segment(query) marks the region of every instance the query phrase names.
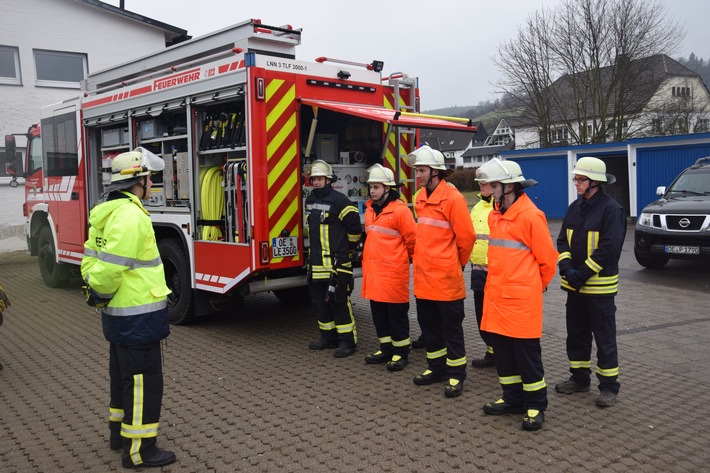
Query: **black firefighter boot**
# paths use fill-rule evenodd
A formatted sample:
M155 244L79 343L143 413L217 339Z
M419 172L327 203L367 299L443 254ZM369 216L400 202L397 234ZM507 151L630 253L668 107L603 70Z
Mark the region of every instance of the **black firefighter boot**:
M122 459L122 466L126 469L144 467L160 467L171 464L176 461L176 456L173 452L159 449L156 444L156 438L143 439L139 454L132 458L127 450L124 449ZM127 442L129 449L130 447L130 442ZM133 463L137 461L139 463Z

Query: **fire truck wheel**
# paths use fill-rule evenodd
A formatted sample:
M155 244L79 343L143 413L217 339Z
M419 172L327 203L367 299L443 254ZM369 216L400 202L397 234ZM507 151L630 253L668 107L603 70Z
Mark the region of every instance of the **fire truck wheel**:
M191 321L194 317L194 295L191 287L189 259L180 241L174 238L161 240L158 244L158 248L164 267L165 276L167 285L173 292L167 296L168 315L170 323L176 325L185 324Z
M303 305L312 303L308 286L292 288L273 291L275 295L283 304L294 305Z
M38 240L38 259L41 275L43 280L47 286L55 288L62 287L66 285L71 277L68 264L58 263L55 260L55 247L51 230L48 226L43 226L39 233Z

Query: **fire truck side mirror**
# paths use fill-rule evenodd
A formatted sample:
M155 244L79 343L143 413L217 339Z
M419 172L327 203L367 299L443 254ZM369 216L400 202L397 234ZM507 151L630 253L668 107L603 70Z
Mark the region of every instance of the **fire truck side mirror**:
M16 146L15 137L12 135L5 135L5 160L4 158L5 163L5 167L9 166L7 165L14 166L15 164ZM3 173L6 169L2 169Z

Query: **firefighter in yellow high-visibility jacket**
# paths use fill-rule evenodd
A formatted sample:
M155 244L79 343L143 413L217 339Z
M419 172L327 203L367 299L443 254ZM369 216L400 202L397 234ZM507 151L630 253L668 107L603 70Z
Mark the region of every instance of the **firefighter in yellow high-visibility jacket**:
M484 290L488 272L488 259L489 221L489 216L493 207L493 201L490 184L486 182L479 182L480 190L478 196L479 200L472 209L470 214L476 235L476 242L470 257L471 267L471 287L474 297L474 306L479 333L486 346L486 354L481 358L474 358L470 364L475 368L485 368L495 366L494 353L489 334L480 328L483 315ZM480 167L477 171L477 176L480 176Z
M148 214L141 202L149 197L152 184L150 174L164 169L164 161L140 146L133 151L119 154L112 160L112 177L106 201L91 209L89 237L85 243L81 271L86 287L88 304L100 309L104 336L110 342L109 363L110 387L109 425L111 450L123 449L122 464L126 469L141 466L157 467L173 463L176 459L175 453L157 448L156 444L163 393L163 379L160 341L169 335L166 297L171 291L167 286L152 224Z

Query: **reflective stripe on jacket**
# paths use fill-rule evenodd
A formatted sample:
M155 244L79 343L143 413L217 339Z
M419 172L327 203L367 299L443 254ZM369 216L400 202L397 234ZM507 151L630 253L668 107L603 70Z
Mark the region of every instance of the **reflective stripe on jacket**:
M166 296L171 292L166 284L163 266L158 250L154 231L148 214L137 197L127 192L115 192L109 195L109 199L91 210L89 220L90 226L88 239L85 243L81 269L83 279L96 293L111 300L102 311L104 334L108 341L121 345L135 345L155 342L169 336L166 307Z
M357 209L345 195L335 190L329 184L323 188L314 189L306 199L306 208L310 246L308 263L310 267L311 277L315 280L327 280L335 269L336 262L339 268L352 274L352 266L349 255L350 248L357 244L362 234L362 227Z
M623 207L600 188L590 199L579 198L570 204L557 239L557 247L560 254L558 262L562 274L569 269L577 270L585 284L577 291L569 285L564 276L561 282L561 289L570 292L577 292L583 295L614 295L618 292L619 270L618 264L626 233L626 213Z
M479 195L479 201L472 209L470 215L476 235L476 241L470 257L470 262L474 265L484 266L488 264L487 253L488 249L489 229L489 225L488 221L489 215L493 208L493 198L490 198L488 202Z
M468 262L476 237L465 199L454 186L448 184L444 179L439 184L429 196L424 189L416 194L415 207L418 220L416 242L413 260L414 268L414 293L416 297L429 300L448 301L460 300L466 298L466 290L462 269Z
M503 215L499 210L492 210L489 218L490 232L488 255L488 276L485 289L483 318L481 324L481 330L516 338L540 338L542 334L543 291L553 278L558 254L554 247L545 216L523 192Z
M365 229L367 236L364 247L363 262L362 297L379 302L404 303L409 302L410 294L410 260L414 251L417 227L411 211L403 201L399 199L389 202L377 216L372 207L372 199L366 203L365 220Z

